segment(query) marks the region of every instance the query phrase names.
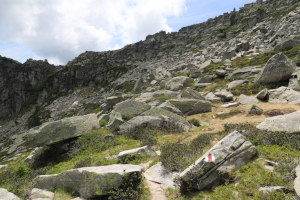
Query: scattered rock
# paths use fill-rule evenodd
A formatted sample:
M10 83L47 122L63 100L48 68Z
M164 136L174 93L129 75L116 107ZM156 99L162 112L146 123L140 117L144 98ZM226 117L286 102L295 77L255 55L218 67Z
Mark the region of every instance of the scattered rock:
M9 168L8 167L8 165L0 165L0 170L3 169Z
M36 147L24 161L24 163L25 163L27 167L32 169L37 167L39 164L39 159L41 155L44 152L43 147Z
M189 130L189 126L178 121L176 121L168 117L164 116L159 117L151 116L137 116L126 122L120 126L119 130L119 134L125 135L128 134L132 135L139 134L140 134L146 130L158 130L170 132L184 132Z
M254 96L247 96L242 94L242 95L239 96L239 101L238 101L239 103L244 105L247 104L255 104L259 102L257 98Z
M263 110L256 105L253 105L248 112L248 114L253 115L261 115L263 112Z
M296 64L291 60L283 53L282 52L275 55L270 58L260 74L258 76L256 82L258 84L267 84L271 83L282 82L288 80L295 71L296 69Z
M299 46L300 44L300 38L298 37L291 37L293 38L289 38L282 41L282 42L275 46L274 50L276 50L274 51L280 50L282 51L291 49L296 46Z
M124 121L130 120L132 118L150 109L152 107L146 103L132 100L128 100L123 102L122 102L115 105L113 110L110 116L110 119L113 118L116 113L120 113ZM111 122L110 120L109 122Z
M160 98L175 98L177 97L179 93L174 91L166 90L161 90L153 92L142 93L138 99L138 100L145 101L149 101L154 100Z
M282 186L266 186L264 187L260 187L259 190L260 191L264 193L267 193L275 191L279 191L288 192L288 189Z
M33 180L34 184L34 187L49 190L53 188L62 189L73 192L79 193L80 197L87 198L93 198L101 196L106 195L115 188L119 187L126 182L130 181L134 184L139 184L142 180L141 176L142 170L141 166L126 164L124 165L116 164L114 165L103 166L95 167L87 167L69 170L63 172L59 174L49 175L42 175L38 176Z
M213 80L213 76L212 76L206 75L208 76L201 77L198 81L198 83L211 83Z
M206 101L207 100L213 102L218 102L222 101L221 97L216 96L214 93L211 92L209 93L205 96Z
M238 80L244 80L248 79L252 77L254 77L259 73L260 73L262 69L257 66L253 66L251 67L246 67L239 69L233 71L232 73L228 75L227 79L231 81Z
M219 97L224 101L232 101L234 97L234 95L230 92L225 89L221 89L223 90L217 90L215 93L216 96Z
M266 118L263 122L256 126L258 129L271 131L273 132L280 131L292 133L299 133L300 131L300 111L297 111L292 113L278 116Z
M209 188L216 186L220 184L224 181L227 176L229 172L246 164L251 161L253 157L257 154L257 150L255 146L250 142L245 139L238 131L234 131L220 141L212 148L202 156L193 164L183 171L180 175L181 189L184 191L192 189L201 190Z
M233 81L227 84L227 89L230 90L231 90L241 85L247 81L243 80L236 80L234 81Z
M160 162L146 170L146 171L144 174L144 175L147 180L161 184L162 188L165 189L171 188L174 189L178 187L174 180L179 174L179 173L170 172L165 169L161 162Z
M133 149L120 152L118 155L118 159L121 163L122 162L126 159L126 157L130 155L130 156L140 154L147 155L145 154L150 155L155 155L155 151L153 150L148 146L144 146L142 147Z
M212 85L212 83L196 83L195 85L195 89L204 88L210 85Z
M167 117L176 121L178 121L188 126L190 125L186 119L186 118L183 117L167 110L157 107L153 107L153 108L143 113L142 112L142 116L154 116L158 117L163 116L167 116Z
M183 114L188 115L192 115L201 113L210 112L212 106L208 101L196 99L176 99L172 100L169 100L170 103L180 110Z
M9 192L5 189L4 188L0 188L0 200L20 200L20 198L13 194L14 193Z
M221 78L224 78L226 74L226 70L220 69L219 69L215 71L216 75Z
M117 131L120 125L124 123L124 121L121 114L119 112L115 112L114 114L110 116L110 119L106 127L110 130L115 131Z
M223 105L220 106L223 108L228 108L235 107L239 106L239 102L229 102L231 103L227 103Z
M258 99L263 101L267 100L268 96L268 89L264 88L266 89L264 89L257 94L256 97Z
M276 103L283 103L287 102L292 104L296 104L300 103L300 92L293 90L289 88L285 87L281 86L283 87L276 88L278 89L273 89L268 91L269 95L269 102Z
M205 100L205 98L201 96L198 92L195 91L190 88L186 88L185 90L181 92L180 97L184 99L196 99Z
M52 200L54 197L54 193L46 190L42 190L37 188L33 188L30 195L29 200Z
M166 102L165 102L158 106L158 108L161 108L176 114L182 116L183 114L181 111L168 101Z
M193 79L185 76L177 76L179 77L175 77L166 82L165 89L172 90L172 91L176 91L181 90L187 87L188 87L194 83Z
M85 133L93 129L99 128L99 122L96 114L90 114L88 115L78 116L67 118L62 119L57 121L45 123L38 127L29 130L27 134L27 140L28 144L32 147L36 147L40 146L49 145L80 136Z

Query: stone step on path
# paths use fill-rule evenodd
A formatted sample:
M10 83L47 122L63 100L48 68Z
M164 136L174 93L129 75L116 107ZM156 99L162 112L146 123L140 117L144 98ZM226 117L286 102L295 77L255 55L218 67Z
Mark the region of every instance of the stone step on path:
M145 163L141 163L140 166L142 166L145 170L145 171L143 174L143 175L145 178L145 182L148 187L150 191L151 196L151 200L166 200L168 199L165 194L164 191L164 190L161 186L161 184L154 182L148 179L151 179L151 175L147 174L147 176L145 176L145 173L146 173L149 166L152 162L157 156L155 156L151 158L149 162Z

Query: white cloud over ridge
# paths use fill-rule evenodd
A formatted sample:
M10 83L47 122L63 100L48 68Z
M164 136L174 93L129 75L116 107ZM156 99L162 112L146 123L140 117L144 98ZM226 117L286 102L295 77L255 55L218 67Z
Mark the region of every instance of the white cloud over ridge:
M185 4L187 0L12 0L0 0L1 5L0 8L0 41L18 43L31 49L38 57L45 58L56 63L65 63L86 50L97 51L119 48L126 44L134 42L145 38L146 35L155 33L161 30L172 31L167 22L167 17L172 16L178 16L185 8Z

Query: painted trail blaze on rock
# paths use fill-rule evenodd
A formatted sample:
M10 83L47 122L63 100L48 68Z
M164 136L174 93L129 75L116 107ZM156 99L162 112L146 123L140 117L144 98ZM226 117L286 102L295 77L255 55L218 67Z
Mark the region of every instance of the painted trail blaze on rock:
M211 153L209 153L205 159L205 161L211 163L211 162L215 162L215 156Z
M236 131L234 131L220 141L212 148L206 153L180 174L181 189L184 191L191 190L199 190L208 189L223 183L225 178L228 177L228 174L232 169L241 167L251 161L253 157L257 154L257 150L255 146L252 145L252 143L246 140L243 135Z

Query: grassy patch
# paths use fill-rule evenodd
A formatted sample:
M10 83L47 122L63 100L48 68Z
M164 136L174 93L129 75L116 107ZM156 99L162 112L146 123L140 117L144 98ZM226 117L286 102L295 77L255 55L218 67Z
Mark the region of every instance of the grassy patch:
M202 89L203 88L199 88L198 91L209 91L213 92L217 90L218 89L222 88L226 88L226 86L229 82L227 80L223 79L215 79L213 84L211 85L209 85Z
M179 144L177 143L167 144L161 147L161 153L160 160L165 167L169 170L174 171L181 171L183 170L195 161L198 157L202 155L204 150L205 149L210 146L212 137L212 135L208 134L202 134L193 140L188 144Z
M99 122L100 127L105 127L108 123L105 119L101 119Z
M63 190L59 189L57 189L54 193L54 199L52 200L70 200L72 198L71 194L70 194Z
M229 118L236 115L243 113L243 111L239 110L231 110L227 112L219 113L218 112L217 117L223 119Z
M269 59L274 55L280 52L281 51L269 51L269 52L258 54L251 57L248 56L244 57L237 58L232 61L232 64L233 68L244 68L244 67L260 65L266 64ZM288 50L282 51L285 55L291 59L295 60L297 59L296 56L299 55L300 46L296 46L293 48Z
M124 84L121 89L123 92L128 93L126 92L131 92L134 88L135 82L129 82L131 83Z
M130 149L136 148L140 146L140 141L128 138L124 136L111 136L111 132L103 129L93 130L85 134L77 141L79 148L72 159L60 163L51 167L45 174L56 174L69 169L81 167L98 166L109 165L117 163L117 159L108 159L109 156L118 154L119 152Z

